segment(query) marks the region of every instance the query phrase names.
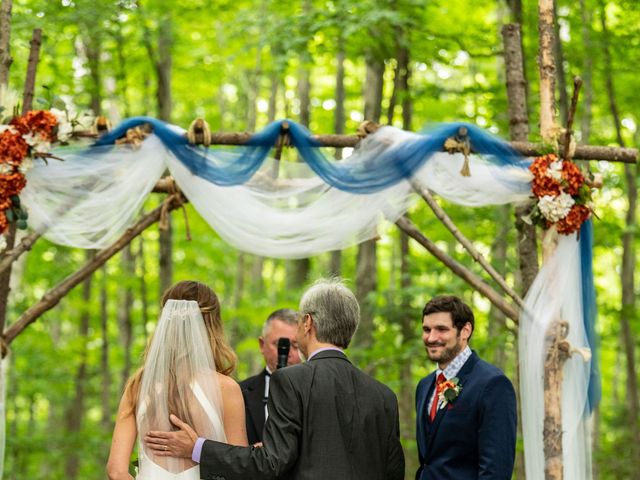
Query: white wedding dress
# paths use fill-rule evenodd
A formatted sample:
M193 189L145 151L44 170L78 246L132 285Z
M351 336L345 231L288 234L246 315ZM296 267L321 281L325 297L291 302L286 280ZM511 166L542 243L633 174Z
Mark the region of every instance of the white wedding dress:
M169 421L170 414L175 414L194 429L199 437L225 442L221 393L209 339L198 304L194 301L178 300L168 300L163 309L162 314L147 353L138 396L136 415L139 465L137 480L200 480L199 466L190 459L184 458L157 456L145 447L142 440L148 431L170 431L176 429Z
M148 454L141 439L146 432L139 431L138 441L139 463L139 469L135 480L201 480L199 465L187 466L192 463L188 460L165 457L158 457ZM226 441L222 419L220 415L220 409L213 405L204 392L197 381L192 386L192 390L200 412L204 414L204 425L193 427L199 432L205 430L211 433L206 438L219 441ZM147 412L144 403L138 414L143 418Z

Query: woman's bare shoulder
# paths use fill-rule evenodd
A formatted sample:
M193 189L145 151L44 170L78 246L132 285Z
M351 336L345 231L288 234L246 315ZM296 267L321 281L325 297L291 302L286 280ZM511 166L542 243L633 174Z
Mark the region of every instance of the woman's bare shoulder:
M226 391L231 394L236 393L240 394L241 390L238 382L231 377L218 372L216 372L218 382L222 391Z

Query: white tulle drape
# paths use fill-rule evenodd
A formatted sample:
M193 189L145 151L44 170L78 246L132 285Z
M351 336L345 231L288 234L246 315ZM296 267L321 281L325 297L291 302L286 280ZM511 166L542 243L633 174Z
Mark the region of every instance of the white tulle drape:
M353 245L376 236L378 224L385 219L392 222L403 215L416 199L409 181L404 181L377 193L363 195L348 193L329 186L314 174L306 164L282 163L279 178L273 179L274 160L268 160L247 184L229 187L218 186L192 174L152 135L139 149L102 147L93 150L55 151L66 161L38 165L29 172L22 198L30 213L29 224L52 242L80 248L103 248L113 241L131 225L144 200L167 167L180 188L202 217L228 242L240 250L268 257L300 258ZM507 203L525 200L528 196L530 176L524 169L503 170L486 163L478 155L471 158L472 177L462 177L459 172L463 163L463 155L435 154L414 177L425 186L453 202L470 206ZM366 139L350 157L344 161L362 168L383 150L392 148L417 135L391 127L384 127Z
M588 407L588 389L591 355L583 321L580 250L576 234L561 237L554 252L545 262L529 291L525 299L526 311L530 313L521 315L519 330L521 407L527 479L545 479L545 462L543 448L544 394L544 362L547 345L546 336L552 323L559 320L568 323L567 339L573 348L572 354L564 366L562 390L562 438L564 478L572 480L588 480L592 478L590 440L590 423Z
M221 395L211 348L197 301L168 300L163 309L146 357L137 404L136 417L139 439L151 430L169 431L173 429L169 419L170 413L174 413L192 426L199 436L215 440L225 441ZM196 466L190 459L167 457L157 457L148 451L139 440L139 468L138 480L170 478L164 472L178 474Z

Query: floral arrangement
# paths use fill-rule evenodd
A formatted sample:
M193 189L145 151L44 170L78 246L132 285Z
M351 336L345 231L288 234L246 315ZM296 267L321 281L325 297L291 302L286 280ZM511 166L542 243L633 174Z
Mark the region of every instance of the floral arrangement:
M0 251L4 250L6 243L3 235L9 227L9 223L15 222L17 227L21 229L26 228L28 214L21 204L19 196L26 184L25 174L33 166L33 159L38 157L47 158L52 145L55 141L66 142L71 136L73 132L73 126L68 120L66 111L52 109L28 111L25 115L13 117L7 125L0 125Z
M459 377L454 377L438 385L438 399L440 403L440 409L443 409L448 403L452 403L459 395L463 387L459 383Z
M574 162L559 159L554 153L535 158L529 169L533 175L532 190L537 202L528 220L547 229L555 226L558 233L568 235L578 231L582 224L592 215L591 200L591 186L578 166Z

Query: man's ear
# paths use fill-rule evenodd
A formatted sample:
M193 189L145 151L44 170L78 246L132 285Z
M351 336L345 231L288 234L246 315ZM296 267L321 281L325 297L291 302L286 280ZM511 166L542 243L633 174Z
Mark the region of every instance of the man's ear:
M263 336L259 336L261 337L258 337L259 345L261 350L263 349L265 344L265 340L264 340Z
M472 326L470 322L467 322L461 330L461 338L466 341L468 341L471 335L473 330Z
M305 318L304 323L305 333L311 333L312 331L315 332L315 327L313 318L310 313Z

